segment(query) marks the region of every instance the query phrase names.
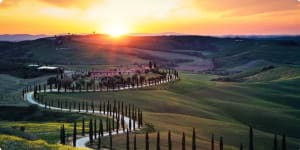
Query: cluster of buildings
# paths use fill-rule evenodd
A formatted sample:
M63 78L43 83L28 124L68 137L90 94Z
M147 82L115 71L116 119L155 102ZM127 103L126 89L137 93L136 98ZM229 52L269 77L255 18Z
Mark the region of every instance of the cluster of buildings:
M118 68L103 70L95 70L89 71L89 75L94 79L106 77L123 76L132 76L136 74L139 74L146 73L148 69L149 71L149 66L145 65L132 65L128 66L121 66Z

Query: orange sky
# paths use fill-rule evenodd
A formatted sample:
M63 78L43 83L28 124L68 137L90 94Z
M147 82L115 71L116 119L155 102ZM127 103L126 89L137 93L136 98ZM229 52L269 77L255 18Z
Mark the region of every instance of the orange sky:
M94 32L101 33L113 32L132 33L151 33L172 32L194 34L213 35L236 34L300 34L300 0L0 0L0 34L18 34L22 33L35 34L82 33L90 33Z

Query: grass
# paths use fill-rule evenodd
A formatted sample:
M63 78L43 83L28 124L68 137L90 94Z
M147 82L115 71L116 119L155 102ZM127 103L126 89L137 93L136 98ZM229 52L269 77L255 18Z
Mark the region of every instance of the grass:
M51 144L56 144L59 140L59 132L60 128L64 123L67 134L71 136L73 132L73 124L75 120L77 122L77 126L78 134L82 133L81 132L82 126L82 119L85 118L85 122L86 132L88 132L88 120L91 119L97 119L97 120L101 119L105 120L106 118L98 116L95 116L80 114L64 112L58 112L48 111L42 110L34 106L28 107L1 107L0 112L0 134L5 134L22 137L28 140L34 140L41 139ZM25 128L25 132L21 132L20 130L21 126ZM104 129L106 126L106 121L104 121Z
M64 149L73 150L80 150L79 148L75 148L71 146L66 146L58 144L48 144L46 141L42 140L30 141L19 137L8 135L1 135L0 133L0 147L5 150L29 150L27 149L36 150L40 149L47 150L66 150Z
M164 133L169 129L173 131L175 136L180 137L182 132L186 132L187 136L191 138L191 130L193 127L197 129L197 135L200 145L207 150L209 146L210 135L214 133L216 137L223 136L225 141L226 146L233 149L238 146L240 142L247 146L248 132L248 127L252 125L255 129L255 146L258 150L272 148L272 139L274 133L286 133L288 137L288 149L300 148L300 131L298 127L300 123L300 109L298 100L300 91L297 87L300 83L298 79L291 78L287 80L281 80L269 82L243 83L226 83L209 81L213 76L202 74L194 74L182 73L180 81L157 87L140 90L102 93L82 93L48 94L47 96L54 98L59 98L74 101L97 101L118 100L125 101L130 104L134 104L144 110L144 120L153 124L156 129ZM117 142L125 141L124 137L120 136L121 140L117 140ZM162 140L166 140L166 136L162 136ZM120 147L126 147L120 143Z

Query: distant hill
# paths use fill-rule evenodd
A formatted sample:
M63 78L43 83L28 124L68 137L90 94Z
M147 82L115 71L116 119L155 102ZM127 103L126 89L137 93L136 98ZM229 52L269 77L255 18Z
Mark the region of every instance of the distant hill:
M18 42L23 41L31 40L35 40L41 38L47 37L50 35L37 35L21 34L17 34L9 35L11 34L6 34L4 35L0 35L0 41Z
M123 65L137 63L145 63L151 60L171 66L183 71L200 72L206 71L218 75L229 75L251 70L260 70L263 68L271 66L285 66L300 67L300 40L298 36L258 37L219 37L179 35L145 36L130 36L115 38L105 35L92 34L94 35L66 35L56 38L42 38L30 41L14 42L0 42L0 72L4 72L7 70L12 70L12 66L19 67L19 64L32 63L50 64L75 66L82 65ZM248 75L246 79L251 79ZM254 73L247 74L253 75Z

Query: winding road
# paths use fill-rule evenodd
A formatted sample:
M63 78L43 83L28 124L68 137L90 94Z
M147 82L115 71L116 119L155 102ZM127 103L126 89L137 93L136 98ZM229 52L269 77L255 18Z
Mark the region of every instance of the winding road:
M44 108L46 106L43 104L39 103L35 100L33 94L35 93L33 92L32 92L25 93L24 98L24 99L31 104L34 104ZM76 147L80 148L91 149L85 145L89 142L89 136L83 136L85 137L78 138L76 141ZM88 112L79 112L79 110L77 109L71 109L71 112L78 113L87 114L91 114L95 115L96 114L105 116L108 112L100 111L96 111L95 109L94 114L92 110L88 110ZM146 87L155 86L155 84L147 84L149 85L145 85L130 87L126 87L118 89L114 89L110 91L116 91L130 89L136 89ZM55 110L60 111L70 112L70 109L63 109L56 107L50 107L51 110ZM129 117L124 116L124 122L125 126L127 126L128 130L130 120ZM177 80L176 78L173 78L173 80L165 80L161 82L156 84L157 85L163 84L166 83ZM57 89L52 89L50 92L50 89L46 89L46 91L40 91L41 93L45 92L48 93L57 91ZM83 90L82 91L76 90L74 91L68 90L65 92L92 92ZM109 133L105 132L103 136L109 136ZM114 131L110 134L115 135L118 133L115 131ZM122 134L123 132L123 130L119 130L118 134ZM96 90L96 92L106 92L104 91ZM131 131L133 131L133 126L131 126ZM132 125L134 123L132 119L131 122ZM137 122L136 124L136 128L138 126ZM49 106L46 107L49 108Z
M76 147L80 148L91 149L86 146L87 141L88 143L89 141L89 136L83 136L85 137L78 138L76 141ZM39 106L40 107L45 107L45 105L39 103L34 99L33 92L29 92L25 94L25 98L30 104L34 104ZM79 112L79 110L77 109L72 109L71 112L81 113L84 114L94 114L103 115L107 114L107 112L101 111L94 111L94 113L91 111L93 110L88 110L88 112ZM70 112L70 110L68 109L63 109L56 107L50 107L51 110L55 110L60 111ZM130 119L128 117L124 116L124 122L125 126L129 127L129 125ZM105 132L103 136L109 136L109 133ZM118 132L114 131L113 130L112 135L116 135L117 133ZM123 132L123 130L119 130L119 133L117 134L122 134ZM131 126L131 130L133 131L133 126ZM131 123L133 124L133 119ZM138 124L135 125L138 126ZM121 115L120 117L122 117ZM48 90L47 91L48 93Z

